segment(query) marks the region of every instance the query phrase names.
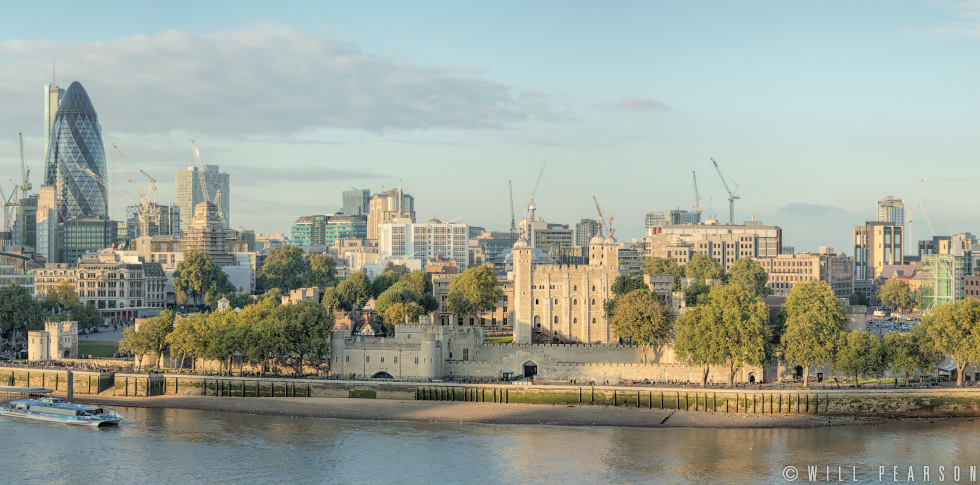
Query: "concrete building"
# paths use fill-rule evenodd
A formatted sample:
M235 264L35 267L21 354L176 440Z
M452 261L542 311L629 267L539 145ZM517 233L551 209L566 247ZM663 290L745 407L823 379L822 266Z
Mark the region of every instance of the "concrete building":
M113 247L117 241L118 227L118 222L110 220L105 216L76 217L65 220L58 225L58 232L60 239L60 255L57 261L66 263L70 266L76 265L81 258L91 252Z
M45 262L54 263L60 262L60 242L56 193L54 186L41 186L39 189L38 206L36 214L36 251L43 256Z
M151 208L148 218L147 234L144 235L140 227L137 206L127 206L126 211L126 238L131 240L143 236L173 235L180 238L181 232L181 212L180 207L175 204L163 205L154 203Z
M600 222L593 219L581 219L581 221L575 225L574 241L574 245L580 247L587 246L593 237L602 233L602 226Z
M741 224L718 224L711 221L704 224L669 225L652 228L650 236L650 257L673 259L679 265L685 265L695 254L705 254L721 264L727 271L736 260L741 257L766 258L778 256L782 247L782 230L776 226L767 226L758 221L747 221Z
M511 251L514 269L513 283L514 287L513 310L514 342L520 344L531 344L533 332L541 332L574 342L591 343L610 343L618 340L609 327L604 304L611 296L611 287L619 272L619 245L610 237L595 236L589 245L589 265L574 266L533 264L533 249L522 235Z
M574 231L566 224L561 224L551 223L544 221L521 221L520 224L523 233L527 235L529 244L535 248L539 248L553 259L558 260L560 255L561 249L574 246Z
M45 322L45 330L32 331L28 332L28 361L45 361L78 358L78 323L73 321L63 322Z
M186 231L189 227L194 217L196 208L203 202L214 203L217 198L217 208L222 228L230 228L230 178L228 173L220 172L219 165L207 165L204 173L200 175L197 167L189 167L184 171L179 171L175 173L176 187L176 204L180 209L181 218L180 225L181 232ZM201 184L202 177L205 185L207 198Z
M675 225L692 224L700 224L700 214L696 211L678 210L665 211L646 213L645 222L645 234L651 234L651 228Z
M833 253L833 248L824 247L822 252L816 253L783 254L768 258L754 258L762 267L768 275L767 287L773 290L773 294L777 296L787 296L795 285L809 281L822 281L827 282L838 298L848 298L854 291L854 260L841 253Z
M432 276L433 290L433 295L439 304L439 308L432 313L434 323L440 325L473 326L483 327L489 332L509 332L512 319L512 309L510 305L513 300L513 286L511 282L503 281L498 285L503 290L503 296L496 304L494 310L470 315L455 315L447 309L447 300L451 281L460 275L456 274L436 274Z
M435 219L422 223L387 223L378 225L378 238L379 262L386 261L419 260L424 263L431 259L454 259L463 268L469 266L468 229L467 224L447 223Z
M44 97L43 101L44 111L44 128L43 132L44 142L44 156L47 155L49 145L51 129L54 123L58 107L66 91L58 85L53 83L44 86Z
M415 223L414 197L405 193L398 187L373 196L369 203L369 210L367 220L367 239L378 239L379 225L394 222L403 222Z
M518 239L518 232L489 231L491 232L482 232L478 235L469 239L470 257L470 265L481 265L491 263L497 259L497 257L504 253L508 253Z
M904 238L903 227L889 222L868 221L864 226L854 226L854 244L855 280L873 280L877 278L885 265L904 264L903 240Z
M933 236L931 240L920 240L917 244L919 257L926 254L959 254L963 251L970 251L975 246L980 243L975 236L968 232L965 232L950 236Z
M370 208L370 200L371 198L370 189L353 189L343 191L343 203L341 211L343 215L362 215L366 216L369 212Z

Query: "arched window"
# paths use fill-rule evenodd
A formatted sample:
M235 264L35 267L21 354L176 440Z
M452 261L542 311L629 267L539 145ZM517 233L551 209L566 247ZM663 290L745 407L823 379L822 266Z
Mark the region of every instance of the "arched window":
M554 300L554 305L558 305L559 304L559 300L560 299L556 298Z
M577 299L573 299L573 305L577 305Z
M591 305L593 305L593 307L596 303L596 300L593 298L591 301Z
M592 324L595 324L596 323L596 319L594 318L592 318Z
M534 318L533 322L535 327L540 327L541 325L541 319L539 315L535 315Z
M554 324L558 324L559 322L559 318L558 316L554 316L553 321Z
M539 300L536 298L534 302L535 305L538 305L539 304Z
M577 318L573 318L573 324L577 324Z
M596 288L594 284L592 287L592 290L593 292L596 291Z
M577 291L577 285L573 285L573 291Z

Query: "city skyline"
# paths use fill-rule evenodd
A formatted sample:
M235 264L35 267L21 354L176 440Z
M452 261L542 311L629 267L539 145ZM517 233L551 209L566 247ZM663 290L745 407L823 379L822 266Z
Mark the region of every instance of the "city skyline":
M115 6L112 19L67 3L44 6L74 14L51 16L45 29L11 21L40 15L41 6L11 6L0 48L5 75L0 84L6 115L0 118L0 180L6 192L19 177L18 131L25 133L25 156L36 188L43 172L42 85L80 81L97 101L106 145L117 144L132 164L156 177L160 204L175 201L173 175L194 163L187 139L196 139L206 164L220 165L236 187L231 226L286 234L298 216L339 211L344 189L369 187L373 193L400 186L415 196L419 221L435 217L501 230L510 225L509 180L513 180L515 209L520 219L542 161L549 161L535 200L539 217L565 225L596 216L592 195L614 219L620 241L642 236L646 212L693 208L695 201L691 172L696 170L705 218L727 222L728 197L709 159L714 157L727 177L739 183L735 221L755 219L784 228L785 244L810 252L825 244L850 254L853 227L875 219L874 202L889 195L911 202L920 169L925 169L920 194L939 234L980 230L977 218L968 210L970 157L980 145L971 132L977 67L968 62L980 43L980 7L971 2L924 2L800 5L765 3L749 8L712 2L709 9L674 4L620 3L454 5L381 3L366 5L242 5L231 18L220 4L196 5L192 16L147 6ZM110 156L108 181L129 192L126 176ZM111 216L124 221L125 203L112 196ZM925 225L917 224L916 240L930 237Z

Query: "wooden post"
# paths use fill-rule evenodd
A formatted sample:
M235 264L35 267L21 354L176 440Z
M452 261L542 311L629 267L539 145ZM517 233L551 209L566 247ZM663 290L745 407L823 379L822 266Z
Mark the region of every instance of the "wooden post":
M809 411L809 394L807 394L806 397L806 412L808 415Z
M679 397L679 391L676 391L675 394L676 394L675 399L675 410L679 410L679 402L680 404Z
M717 412L717 392L713 393L713 412Z
M819 394L818 394L816 395L815 396L815 414L819 415Z
M662 390L660 393L660 409L663 409L664 407L664 394Z
M127 396L128 398L128 386L129 388L128 381L128 376L126 376L125 381L125 387L124 396Z
M652 391L649 391L648 402L648 408L650 409L654 408L653 407Z
M88 376L88 390L87 394L91 394L91 376Z

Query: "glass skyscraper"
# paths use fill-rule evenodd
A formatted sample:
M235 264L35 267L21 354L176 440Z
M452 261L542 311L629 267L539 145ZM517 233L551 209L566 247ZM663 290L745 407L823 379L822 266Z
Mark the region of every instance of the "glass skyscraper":
M107 190L95 177L105 180L106 172L105 152L98 119L89 97L80 83L74 81L66 91L57 109L51 129L45 167L45 185L55 186L58 200L60 220L64 221L81 217L107 217Z

